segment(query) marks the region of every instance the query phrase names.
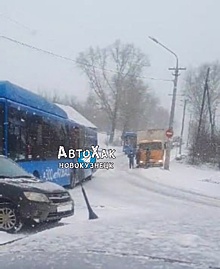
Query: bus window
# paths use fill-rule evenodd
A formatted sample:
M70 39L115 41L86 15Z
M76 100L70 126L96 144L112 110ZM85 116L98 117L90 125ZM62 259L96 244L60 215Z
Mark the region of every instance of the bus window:
M14 160L26 159L26 150L27 140L25 128L26 122L26 113L13 107L9 107L8 120L9 124L8 135L8 156Z
M66 124L59 121L56 121L56 125L54 125L54 138L53 153L54 157L57 157L58 152L59 148L59 146L64 146L67 150L69 147L69 143L68 130L68 126Z
M55 127L56 123L54 123L49 119L45 117L41 119L43 120L42 128L43 132L42 131L43 149L43 157L46 159L50 159L54 157L56 149L54 149L54 145L56 140Z
M74 149L79 149L80 147L80 135L79 131L80 131L78 127L71 127L71 136L70 143L70 147Z
M4 134L4 109L3 104L0 103L0 154L3 154L3 146L4 138L3 140Z
M42 136L42 117L38 116L33 113L28 113L26 121L26 125L27 129L26 128L27 134L27 136L26 141L27 139L26 154L28 159L34 159L32 160L38 159L42 159L43 157L42 147L43 143Z
M69 125L67 124L65 124L63 128L64 128L65 141L64 142L65 147L69 149L70 147L70 132Z
M54 119L50 120L46 119L48 118L43 118L43 130L42 134L43 146L43 154L45 159L57 159L58 154L59 146L63 146L66 148L70 147L69 146L69 139L67 131L68 131L66 124Z
M85 127L81 126L79 129L79 139L80 143L79 144L79 148L83 149L84 151L85 149L86 138L85 140L86 136Z

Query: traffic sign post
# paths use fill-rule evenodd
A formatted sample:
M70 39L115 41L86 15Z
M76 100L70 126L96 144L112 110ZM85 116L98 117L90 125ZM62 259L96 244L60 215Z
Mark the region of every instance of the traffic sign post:
M169 129L166 131L166 137L169 139L173 137L173 130Z
M164 168L165 170L169 170L170 155L171 147L171 143L170 139L172 138L174 133L172 129L170 127L166 132L165 134L168 139L166 147L166 153L165 157Z

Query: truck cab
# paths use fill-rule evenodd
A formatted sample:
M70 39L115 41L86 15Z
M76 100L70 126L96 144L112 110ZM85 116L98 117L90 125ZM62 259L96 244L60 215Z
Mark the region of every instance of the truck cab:
M164 162L164 145L163 141L159 140L143 140L138 143L137 157L137 167L141 167L158 166L163 166Z

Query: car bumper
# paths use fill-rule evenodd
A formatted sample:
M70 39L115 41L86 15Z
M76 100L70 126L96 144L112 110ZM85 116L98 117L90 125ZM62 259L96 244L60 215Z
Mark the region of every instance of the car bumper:
M65 203L55 203L57 204L48 203L32 202L23 206L20 207L20 214L22 219L29 220L33 220L37 222L45 222L53 220L57 220L74 215L74 204L73 200Z

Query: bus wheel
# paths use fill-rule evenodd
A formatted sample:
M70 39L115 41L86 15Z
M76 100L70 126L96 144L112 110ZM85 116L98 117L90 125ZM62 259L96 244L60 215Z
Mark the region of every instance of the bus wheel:
M76 179L73 172L71 172L70 181L70 189L71 189L75 188L76 184Z
M88 180L92 180L92 175L91 175L86 179Z
M33 173L33 174L36 178L40 178L39 172L35 170Z

